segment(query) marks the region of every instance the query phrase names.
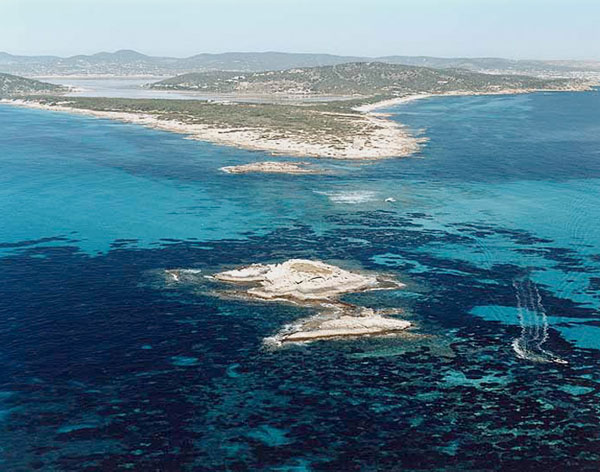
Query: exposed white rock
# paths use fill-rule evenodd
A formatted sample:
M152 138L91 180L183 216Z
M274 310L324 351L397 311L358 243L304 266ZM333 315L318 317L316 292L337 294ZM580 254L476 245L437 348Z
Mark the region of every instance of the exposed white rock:
M318 261L298 259L292 259L280 264L273 264L265 265L257 264L241 269L223 272L215 275L216 279L229 282L259 282L259 286L250 289L246 292L251 296L264 299L273 299L284 298L305 301L327 300L338 296L344 293L355 292L378 288L397 288L403 285L398 282L382 279L374 275L361 274L349 271Z
M359 308L359 314L348 314L343 308L337 309L330 313L320 314L287 326L278 334L265 340L265 344L277 347L287 343L294 343L309 342L318 340L389 335L396 334L407 329L412 325L409 321L384 316L367 308Z
M219 273L214 275L214 278L222 281L238 283L260 281L264 280L266 274L270 269L270 265L254 264L241 269L236 269Z
M276 335L265 340L266 345L277 346L287 343L306 342L327 339L367 336L377 336L394 334L404 330L411 326L410 322L385 316L390 313L352 305L338 301L338 297L345 293L373 290L399 288L403 286L400 282L371 274L362 274L345 270L323 262L300 259L292 259L280 264L256 264L239 269L217 273L214 278L221 281L242 284L254 284L244 292L249 296L265 300L286 300L309 306L320 306L323 310L318 314L286 326Z
M288 162L267 161L263 162L257 162L243 165L222 167L220 170L227 173L237 174L248 173L273 173L296 174L316 174L324 172L320 169L312 167L310 163L302 162Z

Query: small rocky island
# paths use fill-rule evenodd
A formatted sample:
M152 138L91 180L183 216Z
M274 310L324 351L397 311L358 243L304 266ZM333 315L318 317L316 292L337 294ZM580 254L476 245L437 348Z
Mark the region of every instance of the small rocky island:
M220 170L226 173L234 174L257 173L293 174L317 174L325 172L319 168L311 167L311 163L303 162L265 161L263 162L258 162L242 165L221 167Z
M276 335L265 340L267 344L278 346L288 343L313 341L327 339L367 336L378 336L395 334L411 326L410 322L386 316L400 312L379 311L342 302L338 299L342 294L371 290L397 289L405 286L394 279L377 275L352 272L323 262L299 259L292 259L280 264L255 264L239 269L222 272L214 275L215 280L247 286L242 291L249 298L264 300L290 302L308 307L320 307L320 313L286 326Z

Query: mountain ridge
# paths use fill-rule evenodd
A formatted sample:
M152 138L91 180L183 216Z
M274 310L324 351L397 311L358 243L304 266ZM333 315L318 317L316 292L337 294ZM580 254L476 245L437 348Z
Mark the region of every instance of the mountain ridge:
M32 77L58 75L144 75L169 76L192 72L219 70L254 72L302 67L324 66L355 62L380 62L438 68L457 68L486 73L511 73L544 76L567 76L586 71L600 73L600 61L564 60L521 60L490 57L472 58L446 58L427 56L408 56L396 55L373 57L337 55L322 53L293 53L273 51L249 52L201 53L186 57L150 56L131 49L123 49L113 52L102 51L94 54L63 57L49 55L31 56L13 55L6 52L0 52L0 72Z

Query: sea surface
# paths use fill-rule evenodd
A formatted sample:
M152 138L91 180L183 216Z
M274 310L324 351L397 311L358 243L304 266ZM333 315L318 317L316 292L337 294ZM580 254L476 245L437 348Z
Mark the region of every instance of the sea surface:
M105 470L357 471L480 470L540 471L598 470L600 460L600 92L451 97L420 100L387 110L399 121L430 140L415 157L360 164L325 160L320 163L335 172L329 175L227 175L218 167L268 159L264 154L211 145L143 127L80 116L0 106L0 470L86 471ZM416 327L405 336L312 343L275 350L266 348L262 341L288 323L313 313L307 308L216 297L222 287L203 276L254 262L277 262L293 258L321 259L344 267L391 273L407 284L406 289L348 295L345 299L365 306L401 308ZM181 284L172 282L165 269L193 269Z

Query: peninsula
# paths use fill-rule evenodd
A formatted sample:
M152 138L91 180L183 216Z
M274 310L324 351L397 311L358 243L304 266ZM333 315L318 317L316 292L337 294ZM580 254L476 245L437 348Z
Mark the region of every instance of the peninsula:
M408 156L418 152L425 139L416 137L397 122L387 119L387 115L373 112L379 107L426 96L482 94L505 94L524 93L541 90L574 91L590 89L590 82L571 79L546 79L517 75L492 75L457 69L440 69L373 62L357 62L337 65L263 72L237 73L223 71L188 74L151 84L150 89L187 90L218 94L228 93L233 99L249 94L263 96L266 101L255 103L230 101L80 97L67 96L65 88L13 76L4 80L0 95L5 103L48 110L61 111L117 120L184 134L190 138L230 146L288 156L364 160ZM259 163L258 166L222 169L232 174L252 171L310 173L315 171L301 164ZM295 103L268 103L276 96L297 97ZM308 97L313 98L339 96L339 101L304 101ZM350 96L354 99L341 99Z
M338 102L329 104L295 105L260 103L211 102L195 100L101 98L52 96L14 96L2 101L9 104L52 111L67 112L143 125L157 129L185 134L190 138L223 145L287 156L361 160L407 156L418 151L421 140L414 137L402 126L379 115L361 112Z

